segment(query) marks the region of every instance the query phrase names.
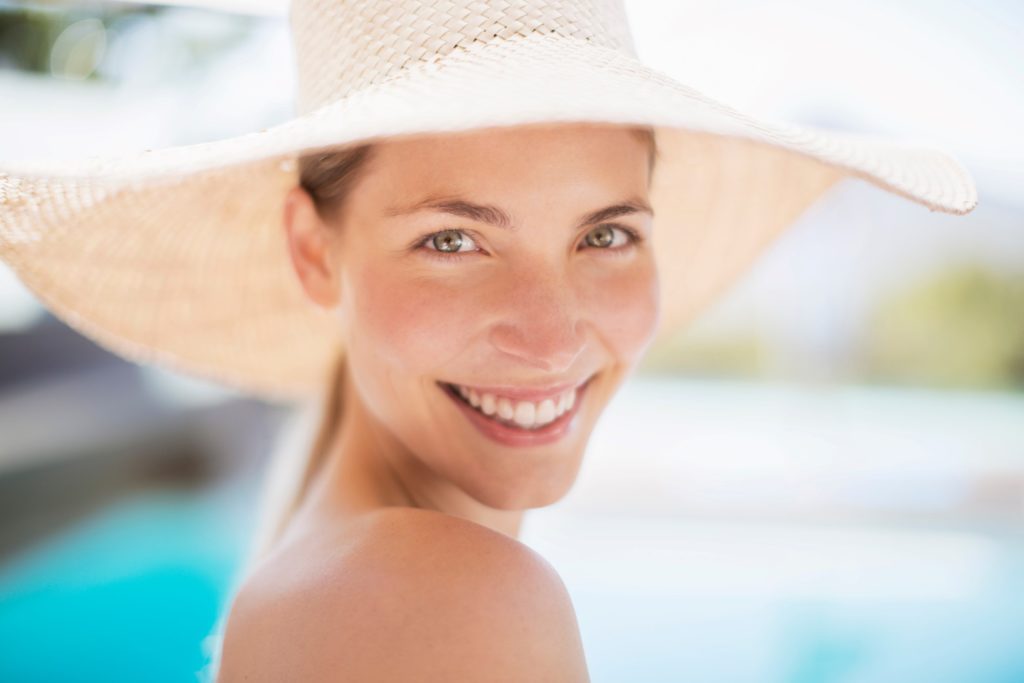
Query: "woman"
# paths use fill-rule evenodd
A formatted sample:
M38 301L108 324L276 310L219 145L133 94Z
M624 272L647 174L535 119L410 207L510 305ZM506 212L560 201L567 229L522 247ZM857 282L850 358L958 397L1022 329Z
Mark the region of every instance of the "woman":
M750 265L766 246L839 179L855 175L934 210L966 214L977 202L971 178L949 155L888 141L754 120L658 73L637 61L621 4L609 1L534 0L515 3L295 1L291 13L299 85L297 118L268 130L232 139L112 158L25 165L0 176L0 254L49 307L77 328L125 357L172 367L268 397L304 399L320 420L311 444L283 446L272 463L255 550L227 614L218 681L586 681L587 671L576 620L565 587L546 561L516 539L524 510L554 503L571 488L596 419L653 341L691 320Z
M564 586L543 559L515 540L524 510L554 503L572 486L593 423L655 334L658 282L650 244L649 175L654 153L651 131L599 126L555 126L382 142L321 161L314 156L285 203L285 222L291 257L306 294L319 305L341 311L347 335L339 384L344 409L308 495L273 555L254 572L235 601L224 639L221 679L329 680L332 672L345 671L348 680L586 680L586 670L575 620ZM275 646L284 637L302 642L297 650ZM328 169L346 169L334 181L316 163ZM269 624L291 624L285 632Z

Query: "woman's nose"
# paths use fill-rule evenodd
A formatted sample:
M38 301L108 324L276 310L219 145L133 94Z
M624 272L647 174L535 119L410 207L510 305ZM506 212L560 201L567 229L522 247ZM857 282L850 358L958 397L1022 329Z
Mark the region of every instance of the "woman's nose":
M505 292L505 314L493 327L490 335L491 343L500 351L532 367L556 374L571 369L586 344L584 325L575 295L562 278L543 277L539 278L523 278L513 287Z

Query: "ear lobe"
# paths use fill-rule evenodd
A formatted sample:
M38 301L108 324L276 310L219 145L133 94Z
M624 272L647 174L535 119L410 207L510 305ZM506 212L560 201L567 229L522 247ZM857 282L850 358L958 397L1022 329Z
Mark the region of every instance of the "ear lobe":
M334 308L340 299L339 286L340 282L329 232L331 228L322 221L309 194L301 186L297 185L288 191L282 207L282 223L291 264L307 296L315 303L325 308Z

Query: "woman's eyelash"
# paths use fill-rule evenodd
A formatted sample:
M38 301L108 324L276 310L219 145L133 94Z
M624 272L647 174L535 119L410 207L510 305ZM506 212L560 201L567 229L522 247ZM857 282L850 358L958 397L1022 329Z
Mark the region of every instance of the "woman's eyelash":
M465 234L475 241L475 237L472 231L462 229L451 228L429 234L415 244L413 248L432 252L429 257L444 261L460 260L463 256L474 252L447 252L426 246L435 237L446 232L457 232ZM592 247L596 250L622 254L645 239L636 230L621 224L605 223L594 227L606 227L623 231L628 237L629 243L618 247Z

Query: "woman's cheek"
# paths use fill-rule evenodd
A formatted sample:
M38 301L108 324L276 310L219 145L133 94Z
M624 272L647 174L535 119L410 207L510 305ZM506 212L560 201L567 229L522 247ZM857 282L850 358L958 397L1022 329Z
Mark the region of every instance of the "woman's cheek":
M432 368L456 356L465 345L472 321L480 317L473 314L472 294L455 284L455 278L419 277L405 273L391 266L376 273L366 269L359 287L356 329L371 338L375 349L410 372L422 371L425 366Z
M635 358L642 354L654 336L660 313L660 295L658 278L653 264L644 263L642 267L622 271L595 284L587 298L587 306L603 336L613 344L621 355L627 358Z

